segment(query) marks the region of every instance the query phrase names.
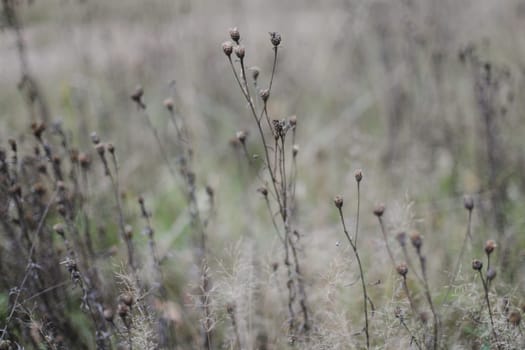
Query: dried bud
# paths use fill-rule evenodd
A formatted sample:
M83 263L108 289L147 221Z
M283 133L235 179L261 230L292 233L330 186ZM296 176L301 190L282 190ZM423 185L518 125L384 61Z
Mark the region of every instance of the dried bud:
M120 295L120 301L126 305L130 307L132 306L134 302L134 298L133 298L132 294L128 293L125 293Z
M33 184L32 188L32 192L41 197L42 196L46 193L46 189L44 185L40 182L36 182L38 183Z
M103 312L103 316L106 321L111 322L113 321L114 317L114 313L112 309L108 308L104 308Z
M31 126L34 135L37 139L41 140L42 133L45 131L46 127L44 123L33 123Z
M379 219L384 213L385 209L385 205L382 203L378 203L380 204L377 204L373 211L374 215L378 217Z
M485 244L485 251L487 255L490 255L494 250L497 246L496 242L493 240L487 240Z
M360 183L363 177L363 174L361 169L357 169L359 170L356 170L354 175L355 175L356 182Z
M278 262L274 262L270 265L272 266L272 271L274 271L274 272L278 270L279 266L279 263Z
M521 321L521 314L518 310L514 310L510 312L508 318L508 322L512 324L514 326L519 326L519 325Z
M232 315L236 312L235 311L236 308L234 303L228 303L226 306L227 313L231 315Z
M299 147L296 143L295 145L293 145L292 149L292 153L293 157L296 157L299 151Z
M106 145L108 151L112 154L114 154L115 150L114 145L110 143L108 143L107 146Z
M127 305L123 304L119 304L117 308L117 312L118 314L121 318L125 318L127 315L129 311L129 307Z
M206 192L209 197L214 197L214 191L213 187L212 187L209 185L208 184L205 188Z
M247 132L243 130L236 132L236 137L238 141L242 144L244 144L246 140L247 136Z
M124 232L127 240L128 238L128 240L132 239L133 235L133 229L131 225L126 225L124 229Z
M486 277L488 281L492 281L496 276L497 274L496 270L490 267L487 272L486 275Z
M263 195L265 197L267 197L268 193L268 191L265 187L261 187L256 190Z
M279 46L281 41L281 35L279 33L275 32L270 32L270 38L271 42L274 46L275 47Z
M72 163L78 163L79 159L79 151L76 149L71 149L69 153L70 155L70 159Z
M260 71L259 67L254 66L250 68L252 75L252 79L255 81L257 81L258 77L259 77Z
M406 276L408 272L408 268L407 264L403 263L400 263L396 268L397 271L401 276L406 277Z
M480 271L482 269L483 265L483 264L480 260L476 259L472 261L472 268L477 271Z
M15 140L13 139L8 139L8 142L10 146L12 151L16 153L17 151L17 144Z
M295 115L293 115L289 117L289 123L291 127L291 128L295 128L297 124L297 116Z
M132 100L139 104L141 104L142 99L144 92L142 86L138 85L135 89L134 93L130 96Z
M234 28L230 28L229 33L232 40L238 44L239 44L240 36L240 35L239 31L237 27L232 27Z
M222 49L225 55L229 57L230 57L233 51L233 43L229 41L227 41L222 44Z
M406 244L406 233L404 232L399 232L396 236L396 238L401 247L404 247Z
M174 103L173 99L169 98L166 98L163 103L165 108L170 111L173 111ZM230 53L231 55L231 52Z
M263 89L259 91L259 94L262 100L266 103L270 96L270 91L267 89Z
M80 153L78 157L79 161L81 167L85 170L89 169L91 163L91 159L89 155L85 153Z
M338 195L334 197L334 203L337 208L340 209L343 207L343 197Z
M415 249L419 251L422 246L423 242L423 241L422 237L419 232L413 232L410 237L411 242Z
M58 234L63 237L64 237L65 233L65 226L63 224L59 223L53 226L53 230Z
M95 145L99 144L100 143L100 139L97 133L96 132L92 132L90 136L91 138L92 143Z
M244 46L240 45L235 47L234 51L237 57L242 60L244 58L245 54L245 50Z
M141 206L144 205L144 198L141 196L138 197L138 202Z
M95 148L97 152L100 156L104 156L105 152L105 145L101 143L99 143L95 145Z
M464 206L466 210L472 211L474 207L474 202L472 196L468 195L465 195L464 198Z

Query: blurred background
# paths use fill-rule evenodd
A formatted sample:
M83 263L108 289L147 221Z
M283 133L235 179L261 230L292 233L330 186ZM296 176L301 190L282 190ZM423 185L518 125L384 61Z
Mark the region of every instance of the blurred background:
M252 119L221 48L231 26L239 28L248 66L259 66L261 85L268 84L274 54L267 33L277 31L283 36L269 108L274 119L297 115L299 148L298 219L306 262L305 275L316 301L339 299L339 293L328 295L326 281L333 269L348 270L340 242L344 240L332 200L334 195L343 194L349 222L353 222L356 194L354 170L363 168L362 199L362 248L369 281L383 281L388 262L378 225L371 211L377 202L385 202L388 233L417 229L424 235L431 281L437 288L447 282L466 230L467 213L463 208L463 194L473 194L476 205L472 245L464 260L471 261L489 237L498 241L498 261L504 281L522 298L525 287L525 157L524 78L525 66L525 2L517 0L369 1L180 0L116 1L90 0L22 1L19 12L28 68L43 95L29 108L27 87L20 83L23 70L15 33L3 18L0 24L0 144L5 145L9 137L19 140L20 148L31 149L35 143L28 135L31 123L45 117L48 124L60 122L78 148L93 153L89 134L94 131L115 145L121 166L123 191L132 199L141 193L150 204L159 244L171 290L184 295L184 283L195 278L197 272L187 268L192 262L184 199L168 171L145 120L129 97L139 83L144 89L144 102L168 150L175 137L162 101L173 96L178 113L186 119L191 135L200 198L204 198L204 185L212 185L216 194L216 215L210 227L210 268L218 283L237 261L232 251L246 254L246 243L262 265L281 260L277 241L263 203L256 192L259 182L250 175L242 155L229 142L238 130L248 130L248 147L254 154L262 151ZM389 285L380 283L371 291L379 304L388 298ZM347 272L337 289L345 296L354 272ZM100 218L112 216L103 210L112 206L100 198ZM233 287L224 300L241 292ZM359 295L359 287L352 287L349 295ZM93 185L103 190L108 186L102 181ZM347 295L343 302L360 304Z

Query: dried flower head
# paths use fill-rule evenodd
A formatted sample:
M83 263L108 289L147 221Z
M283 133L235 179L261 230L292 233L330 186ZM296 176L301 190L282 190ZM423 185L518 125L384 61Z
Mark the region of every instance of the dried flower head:
M406 276L408 272L408 267L406 263L400 263L396 268L397 271L401 276L406 277Z
M99 144L100 143L100 139L97 133L96 132L92 132L90 136L91 138L92 143L95 145Z
M519 325L521 321L521 315L520 311L516 310L514 310L510 312L508 316L508 322L512 324L514 326L519 326Z
M378 217L379 219L384 213L385 209L385 205L382 203L378 203L380 204L377 204L373 211L374 215Z
M358 169L356 170L354 175L355 175L356 182L360 183L363 177L363 173L361 169Z
M279 33L275 32L270 32L270 40L271 42L274 47L278 47L280 45L281 41L281 36Z
M423 239L420 233L416 231L415 231L410 235L410 239L413 246L419 251L421 248L423 243Z
M242 60L245 56L245 50L244 46L240 45L235 47L234 51L237 57Z
M110 308L104 308L103 312L103 316L106 321L111 322L113 321L114 317L114 313L112 309Z
M168 98L164 100L163 104L166 109L171 112L172 110L173 112L174 103L173 99L169 98ZM231 52L230 53L231 55Z
M125 235L128 240L132 238L133 236L133 229L131 225L126 225L124 229L124 231Z
M235 43L239 44L240 36L240 35L239 31L237 27L234 27L229 29L229 33L231 38Z
M404 247L406 244L406 236L407 236L405 232L399 232L396 236L396 238L401 247Z
M343 207L343 197L339 195L338 195L334 197L334 203L337 208L340 209Z
M291 128L295 128L297 124L297 116L295 115L293 115L289 117L289 123L291 127Z
M483 265L483 264L480 260L476 259L475 258L472 262L472 268L477 271L480 271L482 269Z
M135 89L135 90L130 96L133 101L139 104L142 104L142 99L144 92L142 86L138 85Z
M112 154L114 154L115 150L114 145L110 143L108 143L107 146L106 145L108 151Z
M296 144L294 144L292 148L292 153L293 157L296 157L299 152L300 149L298 145Z
M270 96L270 91L267 89L263 89L259 91L259 94L262 100L266 103Z
M474 202L472 196L468 195L465 195L464 198L464 206L466 210L472 211L474 207Z
M487 240L485 244L485 248L484 248L487 255L489 255L494 251L497 246L496 242L493 240Z
M486 277L488 281L492 281L496 276L497 274L496 270L491 267L487 270Z
M252 75L252 79L255 81L257 81L258 77L259 77L260 71L259 67L255 66L251 67L250 67L249 71L250 70Z
M89 168L91 163L91 159L89 155L85 153L79 153L78 159L81 167L83 168L81 169L88 170Z
M105 145L103 143L99 143L95 145L95 148L97 152L101 157L104 156L105 152Z
M239 131L237 131L236 136L237 140L242 144L245 144L246 139L248 134L247 131L243 130Z
M222 44L222 49L224 53L227 57L230 57L233 51L233 44L231 41L227 41Z
M268 192L267 188L263 187L261 187L257 189L257 192L261 193L265 198L268 194Z

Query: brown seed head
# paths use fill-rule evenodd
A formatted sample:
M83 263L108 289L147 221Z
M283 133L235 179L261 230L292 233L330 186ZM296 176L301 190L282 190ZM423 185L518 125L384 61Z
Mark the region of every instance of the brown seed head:
M99 143L95 145L95 148L97 152L100 156L104 156L105 152L105 145L103 143Z
M236 308L234 303L228 303L226 306L227 312L231 317L235 312L235 310Z
M173 99L169 98L168 98L164 100L163 104L166 109L170 111L173 111L174 103Z
M356 170L354 175L355 175L356 182L360 183L363 177L363 174L361 169L357 169L359 170Z
M482 269L483 265L483 264L480 260L476 259L475 258L472 262L472 268L477 271L480 271Z
M100 139L97 133L96 132L92 132L90 136L91 136L92 143L95 145L99 144L100 143Z
M128 240L132 238L133 236L133 229L131 225L126 225L124 229L124 231L125 235Z
M407 264L403 263L400 263L396 268L397 271L401 276L406 277L406 276L408 272L408 268Z
M275 32L270 32L270 40L274 47L278 47L280 45L281 41L281 36L279 33Z
M496 270L491 267L487 270L486 277L488 281L492 281L496 276L497 274Z
M487 255L489 255L494 251L497 246L496 242L493 240L487 240L485 244L485 251Z
M268 191L265 187L261 187L256 190L263 195L265 197L267 197L268 193Z
M108 143L107 146L106 145L108 151L112 154L114 154L115 150L114 145L110 143Z
M104 308L103 312L103 316L106 321L111 322L113 321L114 317L114 313L112 309L110 308Z
M120 299L121 302L130 307L133 305L134 301L134 300L133 296L129 293L123 293L125 294L121 294L119 299Z
M465 195L464 198L464 206L466 210L472 211L474 207L474 202L472 196L468 195Z
M85 153L80 153L78 158L80 165L84 170L88 170L90 166L91 162L91 159L89 155Z
M406 244L406 236L407 236L405 232L399 232L396 236L396 238L401 247L404 247Z
M210 185L206 185L205 189L208 196L210 197L214 197L214 188Z
M384 213L385 209L385 205L382 203L378 203L380 204L377 204L373 211L374 215L378 217L379 219Z
M270 96L270 91L267 89L263 89L259 91L259 94L262 100L266 103Z
M234 51L237 57L242 60L245 56L245 50L244 46L240 45L235 47Z
M339 195L338 195L334 197L334 203L337 208L340 209L343 207L343 197Z
M9 140L8 138L8 142L10 146L12 151L16 153L17 151L17 144L15 140L10 138Z
M237 140L242 144L246 144L245 143L248 133L244 130L240 130L242 131L237 131L236 136Z
M296 157L299 152L300 149L298 145L296 144L294 145L293 145L292 149L292 153L293 157Z
M127 316L129 311L129 307L126 305L122 303L119 303L117 308L117 312L118 314L121 318L125 318Z
M53 230L58 234L63 237L64 237L65 233L65 226L63 224L59 223L53 226Z
M144 92L144 91L142 87L143 86L137 85L134 92L130 96L133 101L139 104L141 104L142 99Z
M237 27L234 27L229 29L229 33L232 40L238 44L239 44L240 36L240 35L239 31Z
M410 235L410 239L412 244L418 251L421 249L423 242L423 241L422 237L420 233L416 231L415 231Z
M514 326L519 326L519 325L521 321L521 315L520 311L516 310L514 310L510 312L508 318L508 322L512 324Z
M45 131L46 127L44 123L43 122L41 123L33 123L31 126L34 135L37 139L41 140L42 133Z
M224 53L227 57L230 57L233 51L233 44L231 41L227 41L222 44L222 49Z
M292 129L296 127L297 123L297 116L295 115L293 115L289 117L289 123Z
M254 66L250 68L250 70L252 74L252 79L255 81L257 81L258 77L259 77L260 71L259 67Z

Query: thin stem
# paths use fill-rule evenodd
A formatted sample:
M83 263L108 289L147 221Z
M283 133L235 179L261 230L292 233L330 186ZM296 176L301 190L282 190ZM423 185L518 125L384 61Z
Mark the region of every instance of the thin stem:
M418 247L417 252L419 258L423 279L425 291L425 295L431 309L432 314L434 322L433 327L434 336L433 343L433 350L437 350L438 346L439 326L439 321L438 316L433 303L428 282L426 270L426 259L422 255L420 250Z
M371 348L370 347L369 333L368 314L368 296L366 288L366 283L364 278L364 274L360 258L357 247L350 237L344 219L343 213L341 208L338 208L339 210L340 217L343 228L344 233L346 236L353 250L357 260L358 264L363 293L363 302L365 318L365 329L367 349Z
M484 291L484 295L488 310L492 331L497 348L500 349L499 341L498 340L498 336L495 328L491 306L489 296L488 284L486 280L484 279L483 274L481 270L479 270L480 277L483 285Z
M392 252L389 245L387 237L386 232L383 221L381 216L378 216L378 219L380 224L381 230L385 243L386 248L393 267L395 268L396 266L395 260Z

